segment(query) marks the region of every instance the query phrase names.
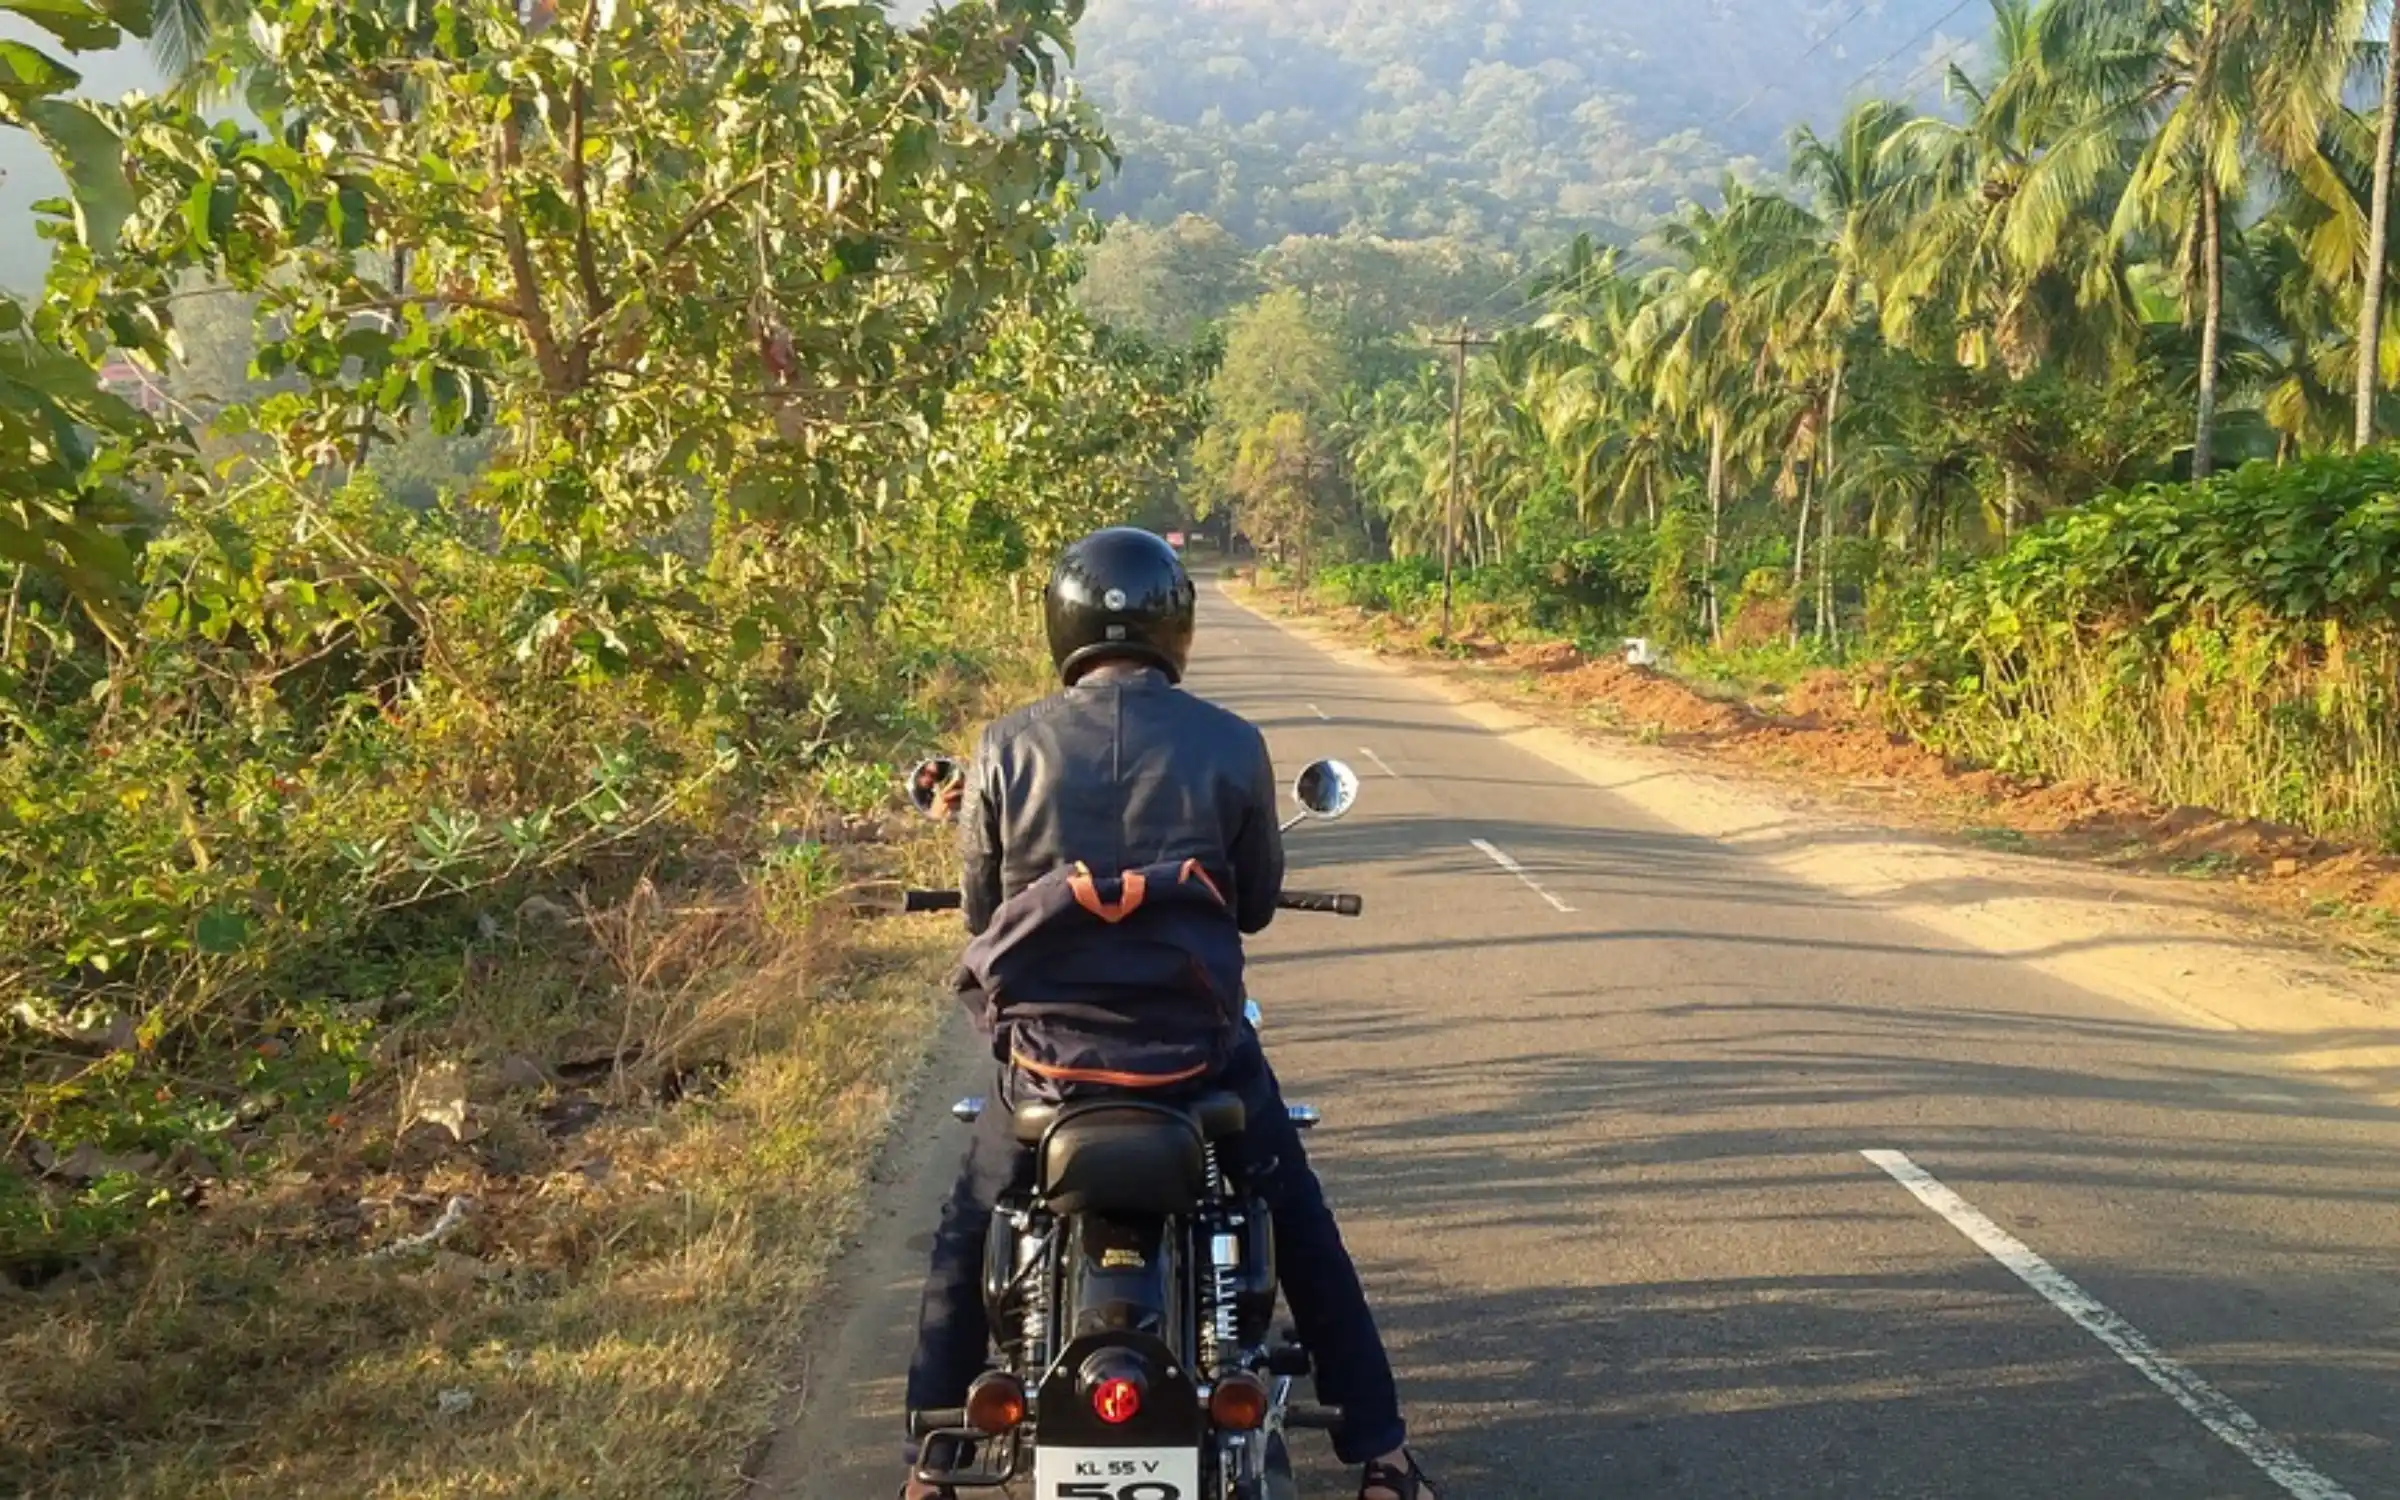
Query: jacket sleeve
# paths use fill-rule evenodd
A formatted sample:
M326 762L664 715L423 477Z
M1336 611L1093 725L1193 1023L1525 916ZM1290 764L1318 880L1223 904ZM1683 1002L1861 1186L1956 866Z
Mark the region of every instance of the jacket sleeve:
M968 932L978 936L987 930L1002 899L1002 862L1000 772L995 738L988 728L981 738L968 771L958 821L961 874L962 911Z
M1285 876L1285 856L1277 815L1277 783L1271 757L1263 735L1254 730L1255 762L1247 799L1230 853L1236 882L1237 921L1243 934L1254 934L1264 930L1274 919Z

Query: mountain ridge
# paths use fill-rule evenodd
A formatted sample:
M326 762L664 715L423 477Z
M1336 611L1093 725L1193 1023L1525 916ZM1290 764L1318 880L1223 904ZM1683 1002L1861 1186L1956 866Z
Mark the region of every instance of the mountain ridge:
M1780 165L1782 142L1795 123L1829 124L1861 92L1936 94L1946 59L1972 63L1989 19L1981 7L1944 0L1835 0L1799 5L1759 0L1664 6L1640 0L1100 0L1079 29L1076 75L1117 136L1126 167L1095 200L1100 211L1162 224L1185 212L1208 215L1251 243L1353 229L1400 237L1461 236L1508 244L1592 228L1629 235L1685 198L1708 193L1726 170L1752 175Z

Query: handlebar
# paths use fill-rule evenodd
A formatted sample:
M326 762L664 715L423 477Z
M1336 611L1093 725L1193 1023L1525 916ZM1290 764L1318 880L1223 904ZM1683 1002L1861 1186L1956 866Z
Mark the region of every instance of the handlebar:
M1278 900L1279 909L1359 918L1363 913L1363 896L1345 893L1286 890ZM959 910L963 904L960 892L953 890L910 890L903 893L901 910L906 913L933 913Z
M1286 890L1278 901L1278 908L1295 911L1330 914L1346 917L1357 917L1363 914L1363 897L1355 894L1344 893Z

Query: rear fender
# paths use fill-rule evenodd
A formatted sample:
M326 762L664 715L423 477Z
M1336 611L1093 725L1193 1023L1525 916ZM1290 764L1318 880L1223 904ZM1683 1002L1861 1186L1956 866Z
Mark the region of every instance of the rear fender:
M1089 1214L1076 1217L1063 1226L1062 1330L1070 1342L1095 1333L1136 1333L1151 1336L1177 1354L1190 1346L1187 1310L1190 1303L1180 1227L1175 1220L1155 1217L1124 1218Z
M1062 1326L1068 1344L1041 1381L1037 1443L1053 1447L1174 1448L1199 1446L1207 1430L1194 1372L1185 1353L1190 1346L1190 1295L1182 1225L1175 1219L1082 1215L1062 1225ZM1127 1424L1102 1423L1092 1408L1091 1393L1101 1366L1122 1370L1129 1360L1138 1370L1144 1390L1139 1414Z

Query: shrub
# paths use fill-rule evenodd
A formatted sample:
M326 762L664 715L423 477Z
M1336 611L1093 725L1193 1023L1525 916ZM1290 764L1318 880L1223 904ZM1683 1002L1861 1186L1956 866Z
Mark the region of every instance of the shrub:
M1893 609L1891 707L1905 726L1933 746L2015 771L2119 778L2167 801L2198 804L2400 847L2400 455L2387 451L2279 467L2258 463L2198 485L2153 485L2105 496L2022 537L2003 557L1939 577L1902 599Z

